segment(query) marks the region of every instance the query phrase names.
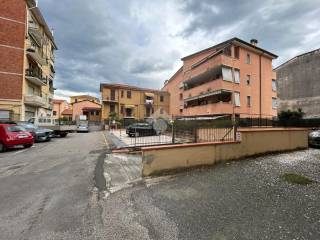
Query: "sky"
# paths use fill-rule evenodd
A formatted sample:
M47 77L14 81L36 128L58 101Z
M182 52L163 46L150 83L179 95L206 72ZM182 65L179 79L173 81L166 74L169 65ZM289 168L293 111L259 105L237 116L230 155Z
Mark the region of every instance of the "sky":
M66 98L71 95L84 94L91 94L99 97L99 89L100 83L120 83L134 85L141 87L160 89L164 81L170 78L182 65L181 58L190 54L234 37L238 37L246 41L254 38L259 41L258 46L263 48L279 56L273 63L274 67L299 54L320 48L320 0L223 0L152 0L65 0L61 1L53 0L39 0L39 6L49 26L54 29L54 35L59 49L56 53L56 72L55 85L57 89L55 93L57 98Z

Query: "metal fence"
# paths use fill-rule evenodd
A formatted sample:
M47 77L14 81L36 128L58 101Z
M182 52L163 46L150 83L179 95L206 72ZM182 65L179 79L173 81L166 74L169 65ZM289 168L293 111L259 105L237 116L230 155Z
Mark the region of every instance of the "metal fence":
M212 122L193 122L177 121L173 123L167 122L166 129L162 131L152 134L146 133L148 134L143 134L139 133L139 131L135 129L129 135L124 128L118 129L110 129L111 138L115 144L114 143L115 148L124 148L149 146L160 145L176 144L191 143L195 143L229 141L234 141L235 139L236 127L232 126L230 122L222 124L222 122L213 124Z
M320 128L320 118L304 119L280 119L260 118L241 118L236 120L236 125L239 127L295 127L314 128Z

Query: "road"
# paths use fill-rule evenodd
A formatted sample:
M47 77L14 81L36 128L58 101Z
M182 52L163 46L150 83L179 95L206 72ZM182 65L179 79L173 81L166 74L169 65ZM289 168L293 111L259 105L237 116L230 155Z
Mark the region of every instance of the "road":
M52 142L35 144L32 148L24 150L16 150L0 154L0 239L7 240L34 239L94 239L98 236L97 229L101 224L101 209L98 203L97 187L103 188L105 184L99 175L102 169L98 168L103 166L98 164L99 158L103 163L105 152L105 144L103 136L99 131L87 134L71 134L64 138L53 139Z

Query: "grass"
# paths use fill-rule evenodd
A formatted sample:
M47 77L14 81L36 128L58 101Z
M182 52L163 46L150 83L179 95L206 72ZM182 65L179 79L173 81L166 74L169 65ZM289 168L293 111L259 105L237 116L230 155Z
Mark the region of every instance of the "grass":
M294 184L306 185L309 184L314 183L315 181L301 175L300 175L293 173L286 173L281 176L282 178L283 179L288 182Z

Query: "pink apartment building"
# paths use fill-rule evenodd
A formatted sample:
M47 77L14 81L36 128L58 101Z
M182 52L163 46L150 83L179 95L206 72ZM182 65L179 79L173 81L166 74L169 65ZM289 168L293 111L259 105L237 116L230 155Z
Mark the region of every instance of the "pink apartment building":
M171 96L170 101L170 114L175 117L225 116L263 118L271 118L277 115L277 106L276 77L272 67L272 60L278 56L257 46L258 41L254 39L249 43L237 38L233 38L219 44L182 58L183 65L170 79L166 81L162 90L169 92Z

